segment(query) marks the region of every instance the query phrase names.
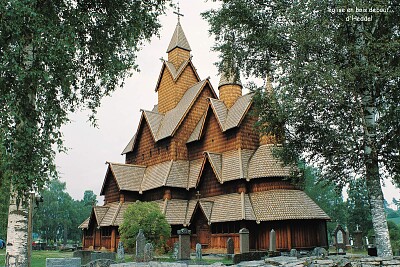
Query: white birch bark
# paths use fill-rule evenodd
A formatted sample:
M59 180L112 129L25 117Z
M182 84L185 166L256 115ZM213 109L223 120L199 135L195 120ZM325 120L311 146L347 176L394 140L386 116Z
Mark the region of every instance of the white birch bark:
M7 233L6 256L6 262L5 267L27 267L29 262L28 255L28 207L21 202L18 207L16 195L13 189L12 183L11 182L9 211L8 220ZM25 71L30 71L34 60L33 51L33 45L29 43L23 48L24 55L22 63ZM28 97L31 103L25 103L34 108L35 106L36 97L35 93L30 93ZM26 123L23 119L26 119L21 116L22 120L17 126L17 132L25 127Z
M15 196L11 195L10 200L8 220L7 234L6 251L6 260L5 267L26 267L28 263L27 255L28 229L28 208L22 205L17 206L16 200Z
M365 145L364 149L365 155L366 177L366 183L368 191L373 225L378 256L384 257L389 256L389 257L393 256L392 251L384 206L384 199L380 179L377 150L376 145L376 108L374 104L374 100L370 91L365 92L363 97L364 115L364 120L365 124L364 129L364 138Z

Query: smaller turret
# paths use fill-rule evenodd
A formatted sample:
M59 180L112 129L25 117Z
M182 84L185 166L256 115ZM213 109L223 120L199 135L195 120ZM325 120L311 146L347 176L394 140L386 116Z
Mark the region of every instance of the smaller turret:
M223 70L218 87L219 91L219 97L225 104L228 109L232 107L235 102L242 96L242 84L241 84L238 70L234 67Z

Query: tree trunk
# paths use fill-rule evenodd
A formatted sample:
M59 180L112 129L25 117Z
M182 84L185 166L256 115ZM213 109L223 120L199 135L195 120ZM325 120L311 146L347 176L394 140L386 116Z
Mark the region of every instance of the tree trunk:
M375 101L372 95L371 90L367 90L364 94L363 98L364 114L364 141L365 143L364 148L365 156L366 178L366 183L370 202L370 206L377 250L378 256L393 256L391 246L384 205L384 199L380 181L378 158L378 155L376 145L376 112Z
M28 264L27 252L28 232L28 208L21 204L17 206L16 198L12 193L10 199L8 222L7 233L6 256L6 260L5 267L26 267Z

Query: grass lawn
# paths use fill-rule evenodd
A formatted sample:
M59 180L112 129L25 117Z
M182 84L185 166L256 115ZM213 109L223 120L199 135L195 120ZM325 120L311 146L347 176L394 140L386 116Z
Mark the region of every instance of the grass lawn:
M46 258L67 258L72 257L72 252L68 252L50 251L33 251L32 254L31 267L42 267L46 266ZM0 251L0 266L4 266L5 264L5 249L4 249Z
M33 251L32 256L31 267L44 267L46 264L46 258L67 258L72 257L73 253L71 252L49 251ZM211 264L217 262L222 262L225 264L230 264L234 263L230 260L224 259L207 259L207 257L201 262L204 263ZM5 264L5 248L0 251L0 267L3 267ZM156 261L176 261L171 259L168 255L163 255L155 258ZM126 253L125 256L126 262L132 261L132 255ZM193 259L192 262L194 264L197 262Z

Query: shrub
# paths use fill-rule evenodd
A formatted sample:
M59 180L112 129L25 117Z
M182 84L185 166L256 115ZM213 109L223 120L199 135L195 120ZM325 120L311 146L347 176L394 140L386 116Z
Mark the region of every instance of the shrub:
M143 202L137 201L129 206L124 213L123 223L119 227L120 236L126 248L132 251L135 249L136 237L139 232L139 229L142 229L147 241L152 243L155 248L162 250L165 248L166 242L170 236L171 232L171 228L162 212L157 204L153 202Z

